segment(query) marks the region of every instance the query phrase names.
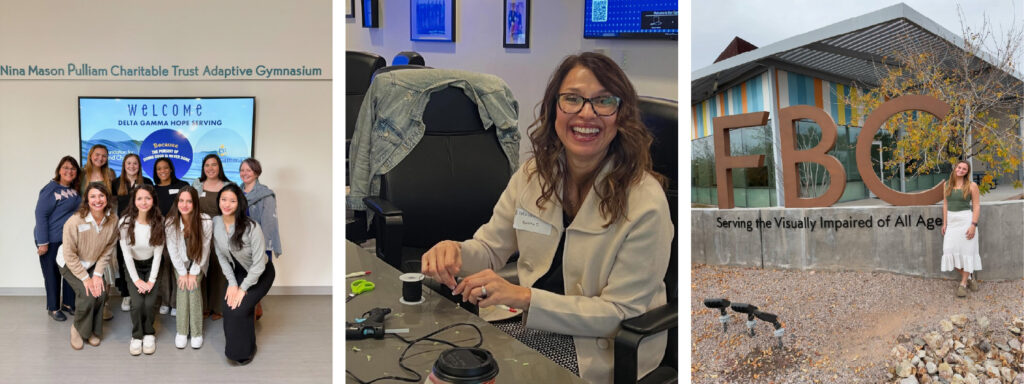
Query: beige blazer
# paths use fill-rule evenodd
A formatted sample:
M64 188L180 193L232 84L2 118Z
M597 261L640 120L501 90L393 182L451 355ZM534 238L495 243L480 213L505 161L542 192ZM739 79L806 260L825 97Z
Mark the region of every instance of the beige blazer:
M581 377L591 383L612 383L614 337L622 320L638 316L651 309L666 304L664 277L669 264L671 243L674 233L668 202L662 188L650 174L629 190L627 217L604 228L606 220L599 212L599 198L593 189L588 193L576 217L567 230L562 226L562 206L556 202L549 202L541 209L535 205L541 193L539 175L528 179L529 172L537 166L531 159L514 174L495 207L491 219L475 233L473 238L461 243L462 267L460 274L464 276L486 269L499 269L515 251L519 250L518 274L521 285L530 287L549 269L563 230L567 231L563 259L564 296L533 288L530 307L526 314L526 327L573 336ZM640 346L638 373L641 377L656 368L663 357L668 336L663 333L646 339ZM600 171L598 179L603 178L613 167L609 164Z

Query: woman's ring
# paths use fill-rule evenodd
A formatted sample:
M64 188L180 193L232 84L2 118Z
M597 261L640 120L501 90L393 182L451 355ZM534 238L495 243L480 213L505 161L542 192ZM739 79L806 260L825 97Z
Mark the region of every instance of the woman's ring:
M486 297L487 295L486 287L485 286L481 286L481 297Z

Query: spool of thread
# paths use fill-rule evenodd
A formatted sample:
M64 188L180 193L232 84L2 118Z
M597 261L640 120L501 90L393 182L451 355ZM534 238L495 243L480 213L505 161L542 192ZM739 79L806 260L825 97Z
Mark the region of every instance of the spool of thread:
M415 305L423 303L424 300L422 296L422 282L425 276L421 273L408 273L400 275L400 279L402 282L402 296L399 301L403 304L410 305Z

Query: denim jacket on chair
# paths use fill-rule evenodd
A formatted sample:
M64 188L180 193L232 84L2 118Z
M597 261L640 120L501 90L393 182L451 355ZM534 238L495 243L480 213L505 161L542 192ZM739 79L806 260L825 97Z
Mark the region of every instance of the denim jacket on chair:
M347 208L355 210L366 210L362 200L366 196L376 196L380 190L380 179L375 176L389 172L406 157L422 138L425 131L423 113L431 94L450 85L464 90L465 94L477 105L479 114L485 128L496 127L499 141L513 172L518 168L518 155L520 136L518 129L518 104L507 85L501 78L493 75L454 70L428 69L424 70L406 70L386 72L376 76L367 92L358 115L349 150L349 178L350 192L347 198Z

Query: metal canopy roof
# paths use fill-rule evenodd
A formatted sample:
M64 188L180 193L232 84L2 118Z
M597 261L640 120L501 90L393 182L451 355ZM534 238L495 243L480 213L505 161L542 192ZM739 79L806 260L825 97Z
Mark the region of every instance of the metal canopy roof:
M855 82L870 86L877 85L887 66L898 66L898 62L885 58L896 50L902 38L907 36L917 44L922 44L937 51L951 45L962 50L964 46L963 39L947 30L904 4L900 3L877 11L834 24L738 55L692 72L691 92L692 102L697 103L765 71L770 67L807 74L829 81L848 84ZM983 53L978 56L987 63L995 62L990 55ZM1024 79L1019 73L1010 73L1018 80Z

